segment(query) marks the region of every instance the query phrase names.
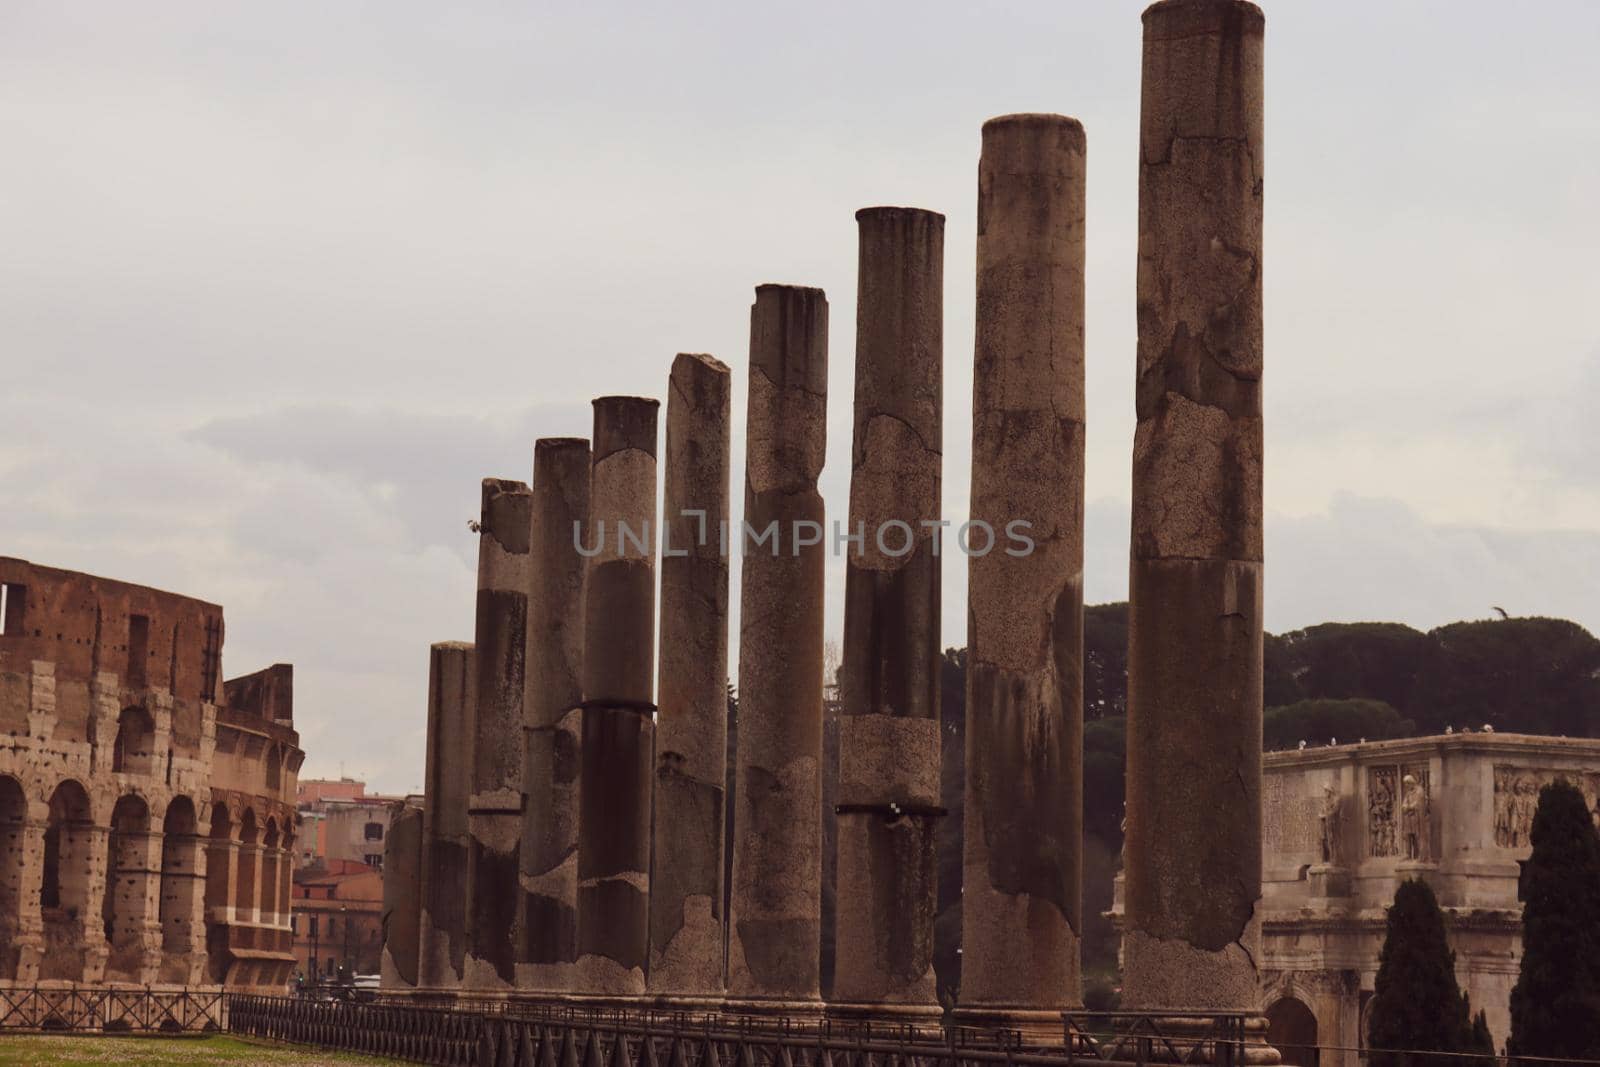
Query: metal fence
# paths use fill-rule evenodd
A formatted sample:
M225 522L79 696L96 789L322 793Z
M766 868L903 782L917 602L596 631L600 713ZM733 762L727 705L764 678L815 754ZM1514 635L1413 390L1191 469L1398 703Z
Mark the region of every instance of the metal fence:
M228 997L228 1030L238 1034L448 1067L990 1067L1045 1067L1094 1062L1243 1065L1246 1061L1245 1015L1163 1016L1108 1014L1072 1016L1064 1020L1061 1041L1050 1046L1024 1045L1018 1032L954 1028L936 1029L755 1019L730 1019L674 1013L524 1004L505 1002L437 1009L393 1000L369 1004L238 995Z
M163 990L148 988L104 987L81 987L65 988L0 986L0 1032L49 1032L56 1031L102 1033L198 1033L222 1030L225 1022L225 997L220 988Z

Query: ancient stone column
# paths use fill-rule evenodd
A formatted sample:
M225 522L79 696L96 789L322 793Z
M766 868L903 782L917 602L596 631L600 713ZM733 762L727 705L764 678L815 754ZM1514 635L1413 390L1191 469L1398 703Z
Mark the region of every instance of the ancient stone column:
M828 304L821 289L765 284L757 288L751 318L744 499L734 827L728 934L728 1011L797 1015L820 1014L819 965L821 888L821 774L825 566L824 502L816 486L825 460ZM756 544L774 524L773 540Z
M1084 469L1084 299L1085 137L1078 121L1059 115L1021 114L992 119L983 126L979 177L973 451L968 558L968 648L960 1017L967 1023L1008 1027L1059 1039L1062 1010L1080 1005L1082 780L1082 598Z
M574 531L587 521L590 502L590 446L585 438L551 438L535 442L530 548L532 572L528 607L524 782L526 800L520 858L521 899L518 923L516 982L518 989L558 994L570 989L577 955L579 759L582 728L582 681L585 560L578 550Z
M871 208L857 212L860 246L852 470L848 535L862 538L848 547L841 694L835 985L829 1013L915 1020L939 1015L933 964L933 929L937 903L935 832L940 806L939 674L943 215L909 208Z
M720 1003L724 989L723 878L727 727L728 560L724 547L728 514L730 450L730 372L724 364L707 355L679 354L671 370L667 407L661 557L661 593L654 799L654 856L651 880L649 992L673 1005L700 1006Z
M658 400L615 396L595 399L590 514L583 536L583 552L596 551L589 560L585 589L584 694L581 749L577 989L583 993L616 997L644 995L649 937L649 875L654 722L654 657L656 448Z
M477 605L475 632L477 695L473 735L472 790L469 801L467 956L463 987L479 991L506 990L514 984L514 927L520 893L518 853L522 830L523 703L525 687L526 624L532 494L525 483L487 478L482 484Z
M1257 964L1260 955L1262 672L1262 324L1261 311L1263 17L1257 6L1237 0L1165 0L1144 12L1139 211L1137 428L1134 442L1129 652L1124 1006L1137 1009L1252 1010L1258 1006Z
M384 990L406 991L416 987L418 975L418 935L423 813L421 808L404 804L393 814L385 842L383 877L383 944L380 979Z
M419 931L419 991L440 992L459 988L465 967L468 830L468 812L472 772L472 746L477 677L474 647L471 643L445 642L430 646L424 813L424 840Z

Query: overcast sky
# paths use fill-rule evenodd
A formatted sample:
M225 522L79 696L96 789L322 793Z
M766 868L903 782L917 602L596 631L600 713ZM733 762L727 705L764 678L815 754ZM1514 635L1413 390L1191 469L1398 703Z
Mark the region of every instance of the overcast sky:
M228 675L293 661L306 775L358 774L386 791L421 787L428 643L472 637L478 479L529 476L535 436L588 433L594 395L664 392L673 353L706 350L734 368L734 500L740 500L748 311L754 285L772 280L824 286L832 306L828 512L842 519L847 498L857 207L888 202L946 213L945 515L965 517L970 441L975 181L981 121L1009 111L1059 111L1082 119L1089 141L1087 600L1124 598L1132 425L1140 3L1110 2L580 5L409 2L232 4L10 1L0 5L0 405L0 553L171 589L226 606ZM1600 629L1600 254L1600 4L1285 0L1267 4L1266 328L1268 628L1279 631L1327 620L1396 619L1422 627L1507 611L1565 616ZM944 643L965 643L965 566L946 556ZM828 634L841 633L842 566L829 583Z

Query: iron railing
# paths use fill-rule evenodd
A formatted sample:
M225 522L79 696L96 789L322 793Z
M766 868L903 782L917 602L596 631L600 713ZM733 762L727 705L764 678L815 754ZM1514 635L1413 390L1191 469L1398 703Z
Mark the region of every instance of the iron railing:
M1018 1031L815 1022L511 1002L478 1002L470 1006L428 1007L392 998L369 1004L230 994L227 1029L236 1034L449 1067L996 1067L1057 1067L1073 1063L1216 1064L1232 1067L1246 1063L1246 1015L1155 1016L1123 1013L1072 1015L1064 1020L1061 1041L1048 1045L1024 1044Z
M196 1033L222 1030L225 1022L225 997L220 987L164 990L151 988L113 987L0 987L0 1031L57 1031L115 1033L147 1032Z

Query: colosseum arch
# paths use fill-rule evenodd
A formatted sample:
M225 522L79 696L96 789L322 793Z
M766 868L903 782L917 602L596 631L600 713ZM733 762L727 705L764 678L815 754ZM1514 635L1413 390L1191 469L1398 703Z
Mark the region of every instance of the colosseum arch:
M8 776L0 776L0 980L15 980L19 953L17 939L27 896L23 879L24 856L26 843L26 820L28 805L25 792L17 780Z
M276 818L269 816L265 824L260 855L260 922L274 926L278 907L278 884L280 835Z
M44 859L40 887L40 900L45 946L38 978L81 981L84 972L88 909L92 885L92 869L95 831L89 797L81 784L70 779L62 781L51 794L44 846Z
M151 816L149 806L142 797L131 793L118 799L111 816L102 915L108 948L107 975L142 981L141 971L146 944L145 932L150 916L153 875L151 860Z
M231 839L233 826L226 804L218 801L212 804L207 844L207 867L205 897L207 964L211 981L219 983L225 981L228 959L228 924L231 918L231 878L234 868L234 853Z
M201 848L195 805L189 797L178 794L169 804L163 820L159 910L161 934L163 981L184 982L189 976L188 957L202 948L203 938L195 925L201 890L200 860Z
M1315 1014L1307 1004L1292 995L1285 995L1271 1004L1266 1013L1269 1026L1268 1043L1279 1050L1282 1064L1303 1067L1316 1067L1319 1058L1318 1041L1318 1024Z
M246 808L240 818L238 837L239 847L234 902L234 922L244 924L255 923L259 902L257 893L259 856L259 836L257 820L253 809Z

